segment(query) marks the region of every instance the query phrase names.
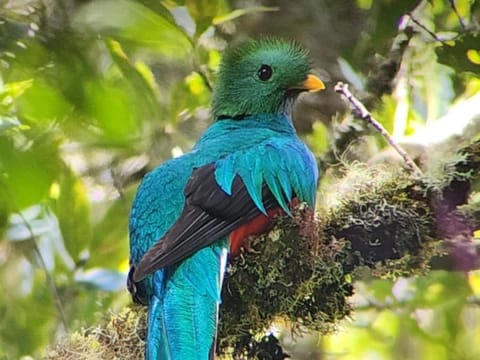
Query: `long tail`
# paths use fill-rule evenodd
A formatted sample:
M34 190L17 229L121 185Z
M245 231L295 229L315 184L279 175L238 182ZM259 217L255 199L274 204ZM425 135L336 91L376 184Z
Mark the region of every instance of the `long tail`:
M227 251L227 244L223 241L199 251L191 257L185 260L175 269L168 269L155 272L153 280L153 293L149 303L148 327L146 356L146 360L172 360L191 359L205 360L214 358L216 337L216 330L221 286L226 263Z

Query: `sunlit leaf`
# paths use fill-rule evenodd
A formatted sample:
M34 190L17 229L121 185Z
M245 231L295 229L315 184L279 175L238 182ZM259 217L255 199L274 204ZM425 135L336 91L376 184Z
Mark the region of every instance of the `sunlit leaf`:
M132 88L129 92L135 101L135 107L141 110L143 114L150 116L150 117L157 116L160 105L157 100L154 90L158 90L155 81L155 79L151 71L145 63L132 64L130 60L123 50L120 43L116 41L108 39L106 43L112 57L115 63Z
M38 202L45 198L48 194L51 184L58 175L59 164L58 155L58 144L47 137L41 137L36 139L31 146L25 149L17 149L12 142L4 138L0 137L0 168L4 172L2 181L5 186L5 193L12 208L19 210L25 208Z
M16 82L8 83L0 87L0 113L5 112L13 105L16 99L23 95L25 91L31 87L33 83L32 79ZM0 124L0 131L1 129L1 122Z
M98 81L86 83L86 105L89 115L95 120L97 125L102 131L104 139L114 144L126 144L132 137L136 136L138 125L134 105L125 88L115 86L104 81Z
M469 49L466 54L469 61L476 65L480 65L480 50Z
M318 121L313 124L313 130L311 134L307 135L308 144L315 154L320 154L325 153L328 149L329 144L328 139L328 130L326 126L321 122Z
M94 225L94 237L89 249L90 255L88 262L88 266L116 269L123 263L128 256L128 220L132 198L134 193L132 188L125 193L123 198L118 199L112 203L103 217L98 223Z
M58 180L53 186L58 187L58 194L53 194L50 190L51 206L57 217L65 246L75 261L79 260L82 251L88 248L92 238L92 232L90 216L90 204L85 187L81 179L77 177L66 165L62 164Z
M480 73L480 64L475 61L475 56L468 56L469 52L472 55L477 54L480 49L480 35L470 33L465 35L464 35L455 40L454 45L450 46L446 44L436 48L436 52L440 63L447 65L453 68L458 72L465 72Z
M192 17L196 24L195 35L197 37L201 35L212 23L213 19L218 11L218 6L221 0L187 0L186 3L190 16Z
M184 111L192 111L202 106L208 106L211 95L210 91L206 85L204 80L200 74L196 73L191 73L181 82L176 85L172 91L171 108L171 117L172 121L176 121L180 113Z
M375 119L379 121L389 133L393 132L395 124L394 125L396 106L398 105L391 96L383 96L380 106L375 109L372 113Z
M60 91L41 78L37 78L25 91L23 95L18 101L18 109L23 119L24 119L33 124L45 123L46 122L60 121L64 119L70 114L72 109L71 106Z
M372 326L372 329L378 331L381 335L384 340L388 341L392 341L398 333L400 329L400 320L396 314L390 311L380 311Z
M208 58L207 62L209 69L214 70L212 71L217 71L220 65L221 60L221 56L219 51L215 50L212 50L208 52Z
M478 297L480 297L480 270L475 270L477 271L473 271L468 274L468 281L474 295ZM477 237L480 237L480 231L477 231L479 236Z
M101 0L88 3L76 14L75 21L75 27L78 31L82 31L86 28L95 32L125 40L135 45L159 52L166 56L177 58L186 56L192 50L192 44L190 40L183 30L168 17L155 12L137 2L125 0Z
M270 6L272 7L266 6L254 6L241 9L235 9L229 13L216 16L213 20L213 24L218 25L235 19L246 15L264 12L270 12L279 11L280 7Z
M361 9L367 10L371 8L373 0L356 0L356 2L357 6Z

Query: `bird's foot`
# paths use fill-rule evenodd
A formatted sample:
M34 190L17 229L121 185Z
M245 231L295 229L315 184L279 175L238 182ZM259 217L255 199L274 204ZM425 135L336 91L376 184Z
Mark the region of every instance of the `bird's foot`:
M246 237L243 241L243 248L246 253L253 254L260 254L260 251L254 249L252 245L252 244L256 237L255 235L253 235Z

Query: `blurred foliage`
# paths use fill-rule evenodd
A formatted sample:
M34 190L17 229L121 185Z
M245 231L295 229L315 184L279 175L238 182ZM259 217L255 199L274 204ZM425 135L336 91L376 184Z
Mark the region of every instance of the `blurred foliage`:
M478 336L480 329L480 310L473 298L478 295L478 271L471 273L469 277L464 274L435 271L427 277L411 278L403 278L393 282L385 280L374 280L368 283L356 284L357 294L354 301L357 309L354 320L346 325L349 331L341 331L334 335L324 339L322 346L324 351L336 359L432 359L477 359L480 355L480 348L478 341Z
M227 43L252 34L256 18L266 30L273 15L309 17L310 6L322 7L321 12L343 17L342 6L350 6L349 20L361 23L361 29L346 29L355 46L336 50L335 63L325 64L320 71L334 79L345 78L362 90L377 58L386 57L394 37L410 28L411 38L402 58L393 93L382 96L374 114L399 138L427 129L456 105L480 92L479 0L435 1L354 0L348 3L307 1L294 3L258 1L148 0L61 0L52 2L39 0L0 0L0 294L0 359L41 354L46 345L67 331L90 326L104 317L108 309L121 309L131 301L123 288L128 262L127 221L132 198L141 175L164 160L187 151L210 122L208 108L220 55ZM478 357L479 314L475 304L479 296L478 274L433 273L425 278L358 282L358 297L367 299L347 329L313 347L299 340L294 351L333 352L335 358L368 358L373 353L379 358L457 358ZM320 156L328 150L327 135L333 132L330 122L318 121L304 138ZM366 138L360 159L368 160L386 145L375 137ZM288 29L290 37L301 39L310 30L302 27ZM331 38L335 40L335 18L331 18ZM475 115L463 113L464 122ZM321 57L313 47L311 57Z

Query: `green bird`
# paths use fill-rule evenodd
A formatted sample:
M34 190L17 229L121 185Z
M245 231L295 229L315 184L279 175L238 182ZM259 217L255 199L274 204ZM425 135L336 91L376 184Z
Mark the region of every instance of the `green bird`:
M136 194L130 217L130 258L131 268L128 279L128 287L136 301L148 305L148 331L146 349L146 359L214 359L216 330L221 289L228 253L234 254L238 252L247 236L265 231L272 217L279 212L291 214L289 206L293 201L304 202L314 208L318 175L317 165L313 155L297 135L291 120L292 106L300 93L324 89L323 82L311 73L307 53L295 43L276 39L265 39L257 41L249 41L225 52L212 102L213 123L189 153L166 162L145 176Z

